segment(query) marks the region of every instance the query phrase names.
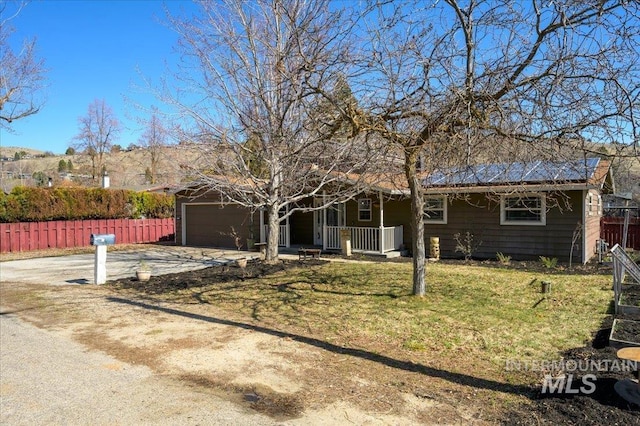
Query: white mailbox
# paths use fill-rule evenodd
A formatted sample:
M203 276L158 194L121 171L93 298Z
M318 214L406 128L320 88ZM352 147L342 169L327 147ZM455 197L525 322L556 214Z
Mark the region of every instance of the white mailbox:
M91 234L90 240L90 244L96 247L95 253L94 272L94 280L95 284L104 284L106 281L106 268L107 246L115 244L115 234Z

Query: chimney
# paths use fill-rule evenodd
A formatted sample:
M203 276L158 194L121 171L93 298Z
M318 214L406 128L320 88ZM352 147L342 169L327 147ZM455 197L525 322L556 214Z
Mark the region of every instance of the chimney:
M105 168L104 172L103 170L102 183L102 188L109 188L110 184L110 179L108 173Z

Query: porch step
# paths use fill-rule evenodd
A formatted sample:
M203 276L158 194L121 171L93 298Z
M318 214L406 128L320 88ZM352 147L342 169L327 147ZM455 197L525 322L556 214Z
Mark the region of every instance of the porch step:
M387 252L384 254L386 258L395 258L403 256L401 251L389 251L391 252Z
M391 251L383 253L382 253L375 251L353 251L354 254L362 254L374 257L395 258L403 256L401 251Z

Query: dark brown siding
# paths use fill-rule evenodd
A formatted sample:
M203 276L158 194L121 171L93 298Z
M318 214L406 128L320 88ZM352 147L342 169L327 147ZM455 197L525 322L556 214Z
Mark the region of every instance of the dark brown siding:
M380 199L375 195L358 197L356 200L347 201L347 226L359 226L380 227ZM409 210L410 206L408 199L386 198L383 200L384 214L384 226L392 226L405 225L408 223L410 214ZM367 198L371 200L372 204L371 214L372 216L370 221L362 221L358 220L358 200L362 198Z
M470 194L466 200L449 198L447 224L425 224L425 237L428 251L429 238L436 236L440 238L441 253L443 257L462 257L461 253L456 252L454 235L458 233L463 234L468 231L472 233L476 241L482 241L474 255L480 258L495 258L498 251L510 256L515 260L538 260L539 256L556 257L562 261L568 261L570 253L573 234L578 224L582 222L585 191L572 191L567 193L568 203L562 198L556 203L550 202L549 205L558 204L546 213L546 226L500 225L500 204L498 200L489 200L485 194ZM408 199L384 200L384 226L394 226L403 225L405 247L411 248L410 203ZM357 200L347 202L347 226L379 227L379 201L377 195L369 195L358 198L371 198L373 203L372 221L358 221ZM598 214L587 218L586 232L587 238L587 257L591 256L599 233ZM574 261L583 262L582 232L574 247L573 256Z
M380 204L378 195L368 195L359 197L355 200L347 202L346 207L346 226L369 227L380 227ZM384 226L403 226L403 240L406 247L410 247L411 241L410 214L410 201L406 199L395 198L384 198L383 202L384 216ZM368 198L372 200L372 221L358 221L358 204L356 200L360 198Z
M546 216L546 226L500 225L500 205L498 201L490 201L482 194L471 194L468 200L450 200L448 207L448 221L447 225L425 224L425 237L428 245L430 236L440 237L441 256L446 257L460 257L462 253L456 253L454 235L458 233L463 234L468 231L472 233L475 241L483 242L473 255L480 258L495 258L497 251L510 256L515 260L537 260L540 256L555 257L566 262L569 258L573 233L578 223L582 221L582 209L583 191L573 191L568 194L572 210L568 211L566 206L550 208ZM579 240L574 251L574 259L582 262L581 249L581 241Z
M378 197L371 195L358 196L355 200L347 202L346 209L346 226L365 227L379 227L380 223L379 218L380 213ZM370 199L372 203L372 212L370 221L359 221L358 206L358 199Z
M553 207L546 213L546 226L500 225L500 203L496 200L491 201L483 194L470 194L467 200L448 199L448 224L425 224L425 236L428 250L429 238L437 235L440 239L442 257L461 257L460 253L455 252L454 234L470 231L476 241L483 241L473 255L482 258L495 258L497 251L510 256L515 260L538 260L539 256L556 257L563 261L568 261L574 231L578 223L583 221L583 210L586 191L572 191L567 193L570 209L561 201L561 208ZM187 222L187 243L191 245L194 241L234 248L232 237L223 238L222 233L229 233L231 224L238 226L244 238L248 237L249 222L247 210L227 205L223 210L214 204L202 209L198 208L189 213L193 205L186 208L192 223ZM404 225L404 246L411 247L410 204L408 199L384 199L384 226ZM295 213L290 218L291 244L313 244L313 213ZM372 221L358 221L357 199L346 203L346 226L378 227L380 223L380 203L377 195L358 197L372 199ZM586 227L587 257L591 256L599 231L599 215L587 216ZM176 243L182 244L182 203L190 201L185 197L176 197ZM584 261L582 233L574 248L574 262ZM259 239L259 216L254 214L254 238ZM190 200L195 203L220 201L215 196Z
M393 199L389 200L384 200L384 226L403 226L403 241L405 247L411 247L411 233L410 216L411 218L410 209L410 200L406 199Z

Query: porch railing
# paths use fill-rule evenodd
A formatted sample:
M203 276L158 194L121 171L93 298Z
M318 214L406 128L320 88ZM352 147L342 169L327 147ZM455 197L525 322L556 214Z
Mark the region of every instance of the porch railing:
M351 227L325 226L325 249L336 250L341 249L340 230L349 230L351 239L351 247L353 251L366 252L378 252L382 253L399 249L403 242L403 226L387 227L382 228L370 227Z
M278 247L289 247L290 243L289 226L285 224L283 225L279 225L279 234ZM265 243L267 238L268 232L268 225L263 225L263 232L260 236L264 236L264 241L260 241Z

